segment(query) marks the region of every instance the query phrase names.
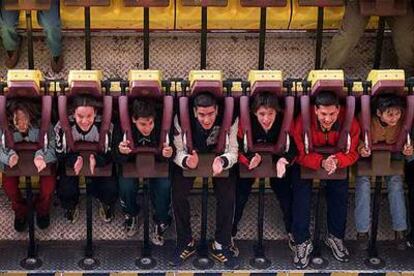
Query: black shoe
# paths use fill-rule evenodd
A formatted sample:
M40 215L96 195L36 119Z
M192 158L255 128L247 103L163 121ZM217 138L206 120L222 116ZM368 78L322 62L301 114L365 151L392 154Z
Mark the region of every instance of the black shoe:
M216 249L215 242L212 242L211 247L211 251L210 253L213 258L224 264L226 268L231 269L236 269L240 266L238 258L234 256L234 252L230 250L230 247L224 247L220 249Z
M37 222L37 226L41 229L43 230L44 229L48 228L50 224L50 216L48 213L47 215L41 216L37 215L36 220Z
M19 218L15 217L14 222L14 229L18 232L22 232L26 230L27 224L27 219L25 217L21 218Z
M357 233L357 237L358 247L360 250L368 250L369 242L369 236L367 232L362 233L361 231L361 233Z
M66 218L67 222L72 223L70 224L75 224L79 217L79 210L77 206L73 207L75 208L66 209L64 217Z
M394 238L395 245L398 250L406 250L407 248L407 241L405 233L405 231L395 231L395 240Z
M196 249L194 240L192 240L192 241L182 248L181 247L177 247L172 258L169 262L170 265L176 267L181 265L189 258L196 253Z
M104 222L109 223L113 220L114 216L114 211L112 206L108 204L104 204L103 202L100 202L99 214L101 218L102 218Z

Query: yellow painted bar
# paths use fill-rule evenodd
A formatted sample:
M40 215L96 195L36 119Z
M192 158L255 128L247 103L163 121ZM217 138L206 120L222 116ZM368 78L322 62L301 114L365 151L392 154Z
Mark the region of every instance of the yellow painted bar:
M110 6L106 7L91 7L91 29L134 29L138 30L143 28L143 8L139 7L125 7L122 0L112 0ZM170 0L170 5L167 7L158 7L150 8L150 28L153 29L170 30L174 28L174 1ZM83 7L73 7L65 6L62 1L60 8L62 24L63 29L84 29L84 22L83 18L84 11ZM26 25L23 11L20 15L20 22L19 27L24 29ZM33 23L33 28L37 29L41 27L37 23L35 12L32 13Z
M228 7L208 7L208 29L226 29L230 30L247 29L259 29L260 13L260 8L252 7L242 7L240 4L240 0L228 0ZM183 6L181 0L177 0L177 16L176 29L181 30L187 29L192 30L197 30L201 28L201 7L193 7ZM267 25L268 29L287 29L290 18L290 5L288 0L288 7L280 7L268 8L267 17Z
M242 7L239 0L228 0L228 6L224 7L208 7L208 29L219 30L255 30L259 29L260 14L260 8L256 7ZM170 0L170 5L167 7L150 8L150 28L153 30L199 30L201 22L201 7L190 7L182 5L182 0ZM118 29L137 30L141 30L143 26L143 8L137 7L124 7L123 0L112 0L111 5L107 7L91 7L91 29L107 29L114 30ZM267 9L267 28L270 30L278 29L282 30L291 29L316 29L317 21L317 7L302 7L298 5L298 0L293 0L293 5L291 8L291 2L287 1L287 7L272 7ZM62 29L84 29L83 12L83 7L71 7L65 6L62 2L61 7ZM325 9L324 24L324 29L336 29L340 28L344 10L344 7L330 7ZM368 25L368 29L377 29L378 17L372 17ZM26 27L24 13L21 11L19 27L23 29ZM34 29L40 29L36 19L36 12L32 12L33 24ZM175 2L178 7L175 9Z

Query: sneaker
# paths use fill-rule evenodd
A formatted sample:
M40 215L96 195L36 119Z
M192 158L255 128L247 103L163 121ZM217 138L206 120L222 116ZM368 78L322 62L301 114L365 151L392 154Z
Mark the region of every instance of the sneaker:
M128 214L125 215L124 226L124 230L127 236L130 237L134 236L137 233L138 229L138 221L137 216L132 216Z
M338 238L337 238L331 234L328 234L325 239L325 244L331 249L332 253L335 258L336 259L341 262L348 262L349 260L349 253L347 249L344 244L343 240Z
M49 227L50 223L50 216L51 215L47 214L43 216L41 216L37 215L36 218L37 226L41 229L43 230Z
M210 253L213 258L224 264L225 267L229 269L236 269L239 267L239 263L238 259L234 255L234 251L233 253L230 249L230 245L229 247L223 247L219 250L216 246L216 242L212 242L211 247L211 251Z
M288 245L292 252L295 252L295 244L294 237L292 233L288 233Z
M76 205L74 208L66 209L65 215L64 216L69 223L74 224L75 224L79 217L79 209Z
M407 240L406 242L405 232L403 231L395 231L395 237L394 241L397 249L400 250L406 250L407 246Z
M231 243L229 247L229 249L233 254L234 257L238 257L239 255L239 250L234 241L233 236L231 239Z
M184 247L183 248L177 247L172 258L169 262L170 265L173 266L179 266L181 265L188 259L196 253L196 249L194 240L193 240Z
M26 217L21 218L15 217L14 222L14 229L18 232L22 232L26 230L27 226L27 221Z
M406 239L406 246L409 248L414 248L414 239L410 237L412 236L410 235L408 235Z
M311 254L313 250L313 246L311 241L309 240L308 240L300 244L294 246L294 256L293 260L294 264L297 269L303 269L307 267L309 263Z
M101 202L100 201L99 214L100 216L104 222L109 223L113 220L114 216L114 213L113 208L111 205L105 204Z
M367 232L361 233L363 232L358 232L357 235L358 248L361 250L368 250L369 244L369 236Z
M170 224L168 223L156 223L154 227L154 231L152 239L152 241L154 245L163 246L164 244L164 238L163 236L164 234L170 226Z

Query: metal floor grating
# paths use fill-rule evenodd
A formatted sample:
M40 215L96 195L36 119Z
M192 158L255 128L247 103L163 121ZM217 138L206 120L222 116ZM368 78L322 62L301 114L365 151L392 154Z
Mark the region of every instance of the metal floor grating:
M400 251L394 248L391 242L378 242L379 254L387 264L383 269L377 270L370 269L363 263L367 256L365 251L358 250L356 242L346 242L352 255L349 263L341 263L334 259L326 247L322 246L322 256L328 260L329 264L322 272L326 273L340 271L357 271L361 273L376 273L396 271L414 271L414 259L414 250ZM95 242L95 258L100 261L100 266L94 269L94 272L130 272L139 270L135 264L136 258L140 256L139 242L127 241L114 241L110 242ZM77 264L83 256L83 243L70 241L63 242L42 242L39 246L39 256L43 263L42 268L31 272L38 273L43 273L65 271L81 271ZM272 263L268 269L262 270L257 270L250 266L249 261L253 256L252 249L254 241L237 241L240 252L240 259L241 265L238 271L274 273L278 271L295 272L292 262L292 254L285 241L266 241L266 254ZM187 271L187 273L206 272L210 273L228 271L222 264L215 263L214 268L203 271L199 271L193 267L192 262L196 257L192 257L179 268L172 267L167 263L174 249L174 244L171 240L164 247L153 247L153 256L157 262L157 267L148 271L140 270L142 274L148 272L154 273ZM16 271L23 270L18 263L28 254L24 242L0 242L0 271ZM310 267L300 272L316 273L322 271Z
M248 71L257 68L258 48L258 38L256 34L240 33L209 34L208 43L207 69L222 69L226 78L247 78ZM200 47L199 35L194 33L172 33L160 34L151 35L150 50L150 68L162 70L165 78L176 77L186 78L190 70L199 68L200 57L199 52ZM265 69L282 69L286 77L305 77L313 67L315 56L315 33L299 32L293 33L281 32L267 34ZM126 78L129 69L143 68L143 41L141 36L132 36L122 35L104 36L93 33L92 42L92 69L102 69L106 78ZM44 72L46 78L66 78L70 69L84 69L84 42L82 37L65 34L63 41L63 51L65 58L65 68L60 74L53 74L50 67L50 56L42 36L36 36L34 40L35 55L34 53L35 68ZM366 78L369 71L372 67L375 47L375 37L367 32L353 52L344 66L347 78ZM395 57L390 36L386 35L384 43L382 63L382 68L390 68L395 67ZM24 41L20 61L16 68L27 68L27 43ZM323 43L322 56L323 58L333 33L325 33ZM5 77L7 70L0 62L0 76ZM0 50L0 60L4 60L5 55L4 51Z
M57 200L51 210L51 224L49 228L45 230L36 229L36 239L43 241L66 240L83 240L86 236L86 198L82 195L80 205L80 215L78 221L74 224L67 223L63 216L63 210L57 204ZM123 216L119 206L117 206L115 219L109 224L103 222L98 215L98 204L94 201L93 224L93 236L94 240L131 240L143 238L143 224L142 211L140 218L140 227L137 235L131 238L127 237L123 231ZM265 196L265 211L264 238L270 240L275 240L286 239L286 237L279 205L273 193L269 191ZM246 206L245 212L239 226L239 231L236 238L244 240L253 240L256 238L257 202L258 194L252 193ZM13 221L14 217L10 204L4 195L0 197L0 223L3 227L0 228L0 240L26 240L28 237L27 233L18 233L13 230ZM383 194L380 210L380 219L378 237L379 240L390 240L394 238L394 234L391 228L391 218L389 214L388 202L387 197ZM201 199L201 194L194 194L189 197L192 215L191 219L194 237L198 238L200 233ZM351 240L356 238L356 233L353 216L354 204L353 195L351 195L349 201L346 238ZM208 214L208 230L207 234L209 238L213 238L215 227L215 198L211 193L209 197ZM170 227L166 234L166 239L175 240L175 232L174 227ZM137 202L143 202L140 195ZM316 200L316 194L313 201L313 204ZM324 231L324 225L321 230Z

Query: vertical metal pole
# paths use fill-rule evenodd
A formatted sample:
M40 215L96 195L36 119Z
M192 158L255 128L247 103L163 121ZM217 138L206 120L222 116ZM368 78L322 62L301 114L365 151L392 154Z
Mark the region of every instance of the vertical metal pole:
M149 185L149 179L145 177L142 181L143 185L143 207L144 223L143 228L144 226L144 237L143 246L141 250L141 257L137 259L135 263L139 268L148 270L154 268L157 264L156 260L151 256L151 246L149 240L150 217L149 208L150 204Z
M376 246L378 227L379 217L379 212L381 195L382 181L382 177L378 176L376 176L375 181L375 189L373 205L372 216L371 237L370 237L368 250L369 258L376 257L378 256L378 254Z
M259 181L259 190L258 205L258 209L257 234L258 238L257 245L257 252L261 252L263 256L263 240L264 220L264 202L265 182L265 178L260 178Z
M149 21L149 9L148 7L144 7L144 26L143 30L144 38L144 69L148 69L149 67L149 49L150 39L149 34L150 30Z
M314 256L316 257L320 257L320 227L322 219L321 218L322 214L321 209L321 201L323 190L324 189L323 185L325 185L321 179L320 181L317 193L317 199L315 211L315 216L314 237L314 242L313 240L314 248Z
M201 43L200 54L201 58L200 67L201 70L206 69L207 63L207 8L206 6L202 6L201 11L202 15L201 22Z
M92 207L93 209L92 202L92 195L89 190L91 189L87 186L91 185L89 177L85 179L86 185L87 200L86 203L86 216L87 236L87 240L85 253L85 257L88 258L93 258L93 223L92 225L93 216Z
M144 238L142 252L142 256L146 257L151 256L151 249L149 241L149 230L150 226L149 221L149 194L148 179L144 179L143 182L143 201L144 207L143 205L144 225Z
M28 258L36 258L35 234L34 217L33 194L31 182L31 178L26 176L25 179L26 189L26 193L28 205L29 226L29 243L28 254Z
M201 209L202 207L201 214L201 229L200 240L198 250L198 258L194 260L193 265L198 269L202 269L202 270L211 268L215 264L212 260L208 258L207 232L207 220L208 198L208 177L202 177L202 204Z
M385 22L385 18L381 16L379 19L377 33L376 40L376 44L374 62L373 69L378 69L380 68L382 52L384 38Z
M259 70L263 70L264 69L265 55L265 49L266 29L266 19L267 11L266 7L261 7L260 12L260 24L259 43L259 61L258 68Z
M257 269L265 269L269 267L271 263L265 256L263 244L264 221L264 204L265 182L265 178L259 178L259 187L258 208L257 231L257 242L254 247L254 258L250 260L250 265Z
M208 249L206 235L207 237L207 219L208 199L208 178L204 177L203 177L202 182L202 203L201 224L200 245L199 255L203 257L207 257L207 251Z
M29 243L27 257L20 262L20 264L23 268L27 270L31 270L39 268L42 266L42 262L37 256L37 250L35 240L34 212L33 193L31 183L31 178L27 176L25 177L26 193L26 198L28 206L29 233Z
M30 10L26 10L25 12L26 16L27 35L28 41L28 69L34 69L34 64L33 49L33 45L32 26L32 21L31 12Z
M85 54L86 66L86 70L91 70L91 34L90 19L90 7L88 6L87 5L84 9L85 27L85 31L84 29L85 35Z
M318 7L318 11L317 28L316 45L315 64L315 69L320 69L321 67L321 54L322 48L323 32L324 12L324 7Z

